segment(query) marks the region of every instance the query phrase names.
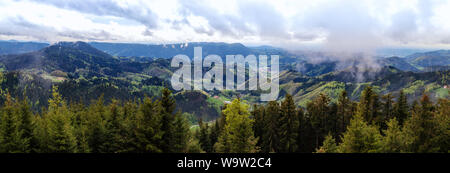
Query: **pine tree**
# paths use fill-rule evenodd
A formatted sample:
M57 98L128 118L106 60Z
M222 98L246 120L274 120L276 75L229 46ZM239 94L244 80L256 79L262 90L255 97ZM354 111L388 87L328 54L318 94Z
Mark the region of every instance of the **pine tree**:
M279 152L279 144L280 134L279 132L280 122L279 122L281 114L279 104L275 101L270 101L268 104L264 113L264 129L266 130L264 134L263 135L261 150L263 152Z
M434 116L434 121L437 126L436 127L436 131L435 136L431 139L434 144L439 147L439 152L446 153L450 152L450 127L449 129L450 121L450 101L447 99L439 99L438 101L437 108L437 112L435 118Z
M337 104L333 102L332 101L329 105L329 109L328 114L326 121L326 130L327 130L329 134L330 132L332 136L333 134L333 138L339 136L338 129L339 126L338 121L338 115L337 117L338 108Z
M378 125L379 126L381 130L383 130L387 128L386 122L393 117L393 111L394 113L393 104L393 98L391 94L389 93L383 96L382 97L383 102L382 103L382 111L380 115L375 119L376 125Z
M161 116L159 113L161 108L159 102L152 102L150 98L146 97L143 102L140 106L140 110L137 115L135 125L136 125L135 132L135 138L134 144L136 148L136 152L165 152L159 146L163 133L161 130Z
M49 146L48 133L47 128L48 130L48 125L46 118L44 118L45 114L44 112L44 115L36 115L34 118L33 139L34 139L36 143L36 147L32 150L35 152L42 153L46 153L50 152L48 146Z
M139 105L135 102L137 100L124 102L121 113L122 121L120 121L118 135L114 136L115 142L119 145L116 152L121 153L132 152L151 152L145 150L146 149L137 144L143 144L140 142L149 142L147 141L139 141L138 137L146 136L142 133L155 133L156 135L153 140L157 140L159 141L161 136L160 127L159 120L160 122L160 115L153 115L151 111L155 110L158 111L157 108L154 108L153 104L150 99L144 97L144 102ZM146 132L147 129L142 128L147 124L150 124L155 131ZM153 141L151 145L156 145L160 143L155 144L155 141ZM152 121L152 118L155 123L145 122L148 121ZM157 151L160 151L159 148Z
M77 151L80 153L90 153L91 151L89 144L89 130L87 125L88 123L88 119L87 115L88 115L86 108L84 104L80 102L81 103L73 103L69 104L69 111L73 114L72 119L72 125L74 128L74 134L76 138L77 144Z
M184 153L188 152L188 144L190 135L189 134L189 125L185 117L181 116L181 114L179 111L176 115L174 125L175 130L173 131L175 132L173 136L174 136L174 143L173 150L171 151L178 153Z
M281 116L280 120L281 124L280 131L280 152L294 152L298 149L297 142L299 127L299 120L297 116L296 108L292 97L291 95L287 94L285 99L284 100L281 104Z
M219 122L220 121L216 120L213 127L212 126L211 131L210 136L209 136L212 148L212 150L214 145L218 140L218 138L220 134L220 127Z
M373 90L371 86L368 86L362 91L360 101L358 105L357 114L361 115L370 125L373 121L375 118L376 120L379 115L379 111L380 105L379 101L378 96Z
M196 138L190 137L192 138L189 138L187 149L187 153L204 153L204 151L202 150L198 140Z
M227 109L227 108L229 104L224 104L224 105L221 110L221 114L218 120L219 128L220 126L220 133L222 132L225 127L226 121L226 114L224 114L224 110Z
M87 126L88 125L80 124L81 125L77 126L75 134L77 143L77 151L80 153L90 153L91 151L91 149L89 145L89 137L88 132L89 134L89 130Z
M220 136L218 141L215 146L216 152L225 153L231 152L232 153L251 153L258 152L258 148L256 146L257 140L254 136L253 129L252 131L253 121L250 117L250 113L248 111L248 105L241 102L239 99L236 99L223 111L226 116L226 123L223 131Z
M384 132L385 136L382 137L381 142L380 152L389 153L395 153L402 152L406 151L407 147L407 142L403 133L401 130L401 127L395 117L392 120L391 118L387 124L387 128Z
M68 110L66 105L62 98L58 92L58 88L54 85L53 90L52 97L49 101L49 108L47 112L44 117L47 122L47 130L48 138L43 140L48 140L48 152L61 153L72 153L77 152L77 142L75 137L74 132L73 126L71 126L70 118L72 116Z
M316 149L316 153L336 153L338 152L338 148L335 140L331 134L328 134L325 138L325 139L322 146L317 150Z
M397 119L398 120L400 125L403 125L403 123L408 117L409 113L409 109L407 101L407 97L404 93L403 90L400 90L399 95L399 97L397 101L394 105L394 115Z
M18 102L19 105L17 106L20 124L20 125L19 129L23 131L22 132L21 137L23 141L22 145L23 147L22 151L27 152L31 152L36 146L36 142L33 138L33 121L32 119L34 115L33 114L30 106L28 103L27 98L24 98L19 104Z
M30 138L25 136L25 130L22 125L22 118L20 114L19 110L17 110L17 105L12 99L8 93L6 97L6 101L5 105L2 109L2 112L0 122L0 152L17 153L23 153L31 151L29 148Z
M405 123L404 127L404 131L408 140L412 140L408 151L413 152L437 152L440 148L433 143L431 139L436 135L438 126L437 125L433 118L434 116L434 108L429 98L425 93L421 99L420 104L414 104L412 111L412 115Z
M200 129L199 140L199 142L203 150L209 153L210 152L212 152L212 145L209 136L209 127L207 123L204 123L202 119L200 119L198 124Z
M351 120L346 132L343 134L342 141L338 148L339 152L346 153L370 153L379 151L380 145L379 141L381 140L381 136L378 129L375 127L367 124L364 119L360 114L356 114Z
M331 120L329 112L330 112L329 101L330 103L330 98L326 95L322 93L312 101L307 104L307 110L310 117L312 128L314 129L315 135L315 143L314 148L316 148L317 149L324 139L327 133L331 131L330 126L332 124L330 120Z
M125 120L120 111L119 104L117 100L112 100L111 104L108 106L104 126L105 131L104 136L105 134L105 139L103 143L100 147L100 149L104 152L110 153L117 152L122 149L121 148L120 138L121 130L123 130L121 123Z
M98 100L89 107L88 118L88 124L87 124L89 131L89 143L91 151L91 152L95 153L108 152L101 146L105 145L106 140L108 139L106 125L107 121L106 120L107 113L106 110L106 106L105 108L104 103L103 94Z
M255 120L254 125L254 129L255 137L259 138L257 146L258 145L260 148L263 144L265 129L265 121L264 116L265 118L264 106L259 106L261 105L254 104L252 109L251 114L254 120Z
M337 132L340 134L344 132L346 128L349 123L351 117L353 113L352 110L352 103L350 99L348 98L347 93L344 89L340 94L338 99L337 106L337 121L338 125L337 128Z
M173 137L174 129L173 124L175 117L173 113L174 113L175 107L175 100L172 98L170 89L164 88L162 91L162 95L161 99L159 103L161 107L161 113L162 117L161 122L161 129L163 133L161 141L161 145L160 147L163 152L173 152L172 149L173 144L174 146L174 141Z
M299 134L297 142L298 149L297 150L298 152L307 153L312 153L315 149L315 132L311 124L311 120L308 114L304 112L303 108L299 108L298 110L297 108L297 116L299 120L299 130L298 132Z

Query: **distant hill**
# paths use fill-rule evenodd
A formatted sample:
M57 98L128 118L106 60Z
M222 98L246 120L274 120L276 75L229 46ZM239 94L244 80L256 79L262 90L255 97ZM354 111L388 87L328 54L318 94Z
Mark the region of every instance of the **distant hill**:
M450 66L450 50L437 50L439 51L435 51L420 53L416 53L405 57L406 61L420 69L422 69L426 67L439 66Z
M24 92L33 104L34 109L47 104L47 101L50 96L50 90L52 85L57 85L62 96L69 101L79 101L88 103L104 94L105 101L109 102L113 99L128 100L144 98L144 96L159 97L163 87L170 87L170 78L173 70L170 66L170 59L147 59L143 60L129 59L119 59L99 50L84 42L60 42L36 51L14 55L4 55L0 56L0 66L4 69L0 74L0 83L1 91L9 91L12 95L23 97ZM220 112L220 105L223 105L223 101L216 99L212 99L206 92L174 92L174 96L177 101L178 108L183 112L195 113L195 115L209 121L218 116ZM0 101L4 98L0 94Z
M100 73L108 75L117 75L119 67L118 69L119 60L114 58L110 55L94 48L88 44L83 42L60 42L44 48L38 51L14 55L5 55L0 58L0 61L8 71L26 69L33 69L42 70L49 73L55 70L60 70L64 72L74 72L81 69L87 70L90 72Z
M291 68L294 69L296 71L301 73L307 76L316 76L324 74L335 71L336 70L337 62L333 61L327 61L315 64L307 62L308 61L299 61L294 63L295 65Z
M347 91L351 99L358 100L363 89L368 85L372 85L379 94L394 93L395 96L402 88L411 100L418 99L422 94L422 92L428 93L431 98L435 100L438 98L450 98L449 89L444 87L448 84L446 79L450 76L450 71L432 72L422 72L418 73L401 71L393 67L384 67L377 70L373 69L369 69L362 71L356 71L350 68L339 71L333 72L318 76L305 76L298 72L292 71L285 71L280 74L280 95L281 99L287 93L293 95L295 101L301 106L306 106L306 103L321 93L325 93L331 97L332 101L336 101L339 93L343 90Z
M245 56L253 52L249 48L239 43L227 44L229 43L219 43L199 42L189 43L167 44L161 44L157 45L153 44L140 44L118 43L112 43L90 42L89 44L98 49L115 56L134 56L141 57L164 58L171 58L178 54L182 54L186 55L191 58L193 58L194 51L194 47L202 47L203 53L203 57L204 57L210 54L215 54L225 58L226 55L230 55L241 54Z
M420 53L425 52L432 51L431 49L417 48L390 48L384 47L386 48L380 48L375 51L376 55L380 57L390 57L394 56L403 57L416 53Z
M385 58L378 60L379 63L384 66L391 66L403 71L408 71L419 72L420 70L410 64L403 59L398 57L387 57L389 58Z
M8 41L0 41L0 55L13 54L18 54L30 52L39 50L45 47L49 46L50 45L46 43L28 42Z

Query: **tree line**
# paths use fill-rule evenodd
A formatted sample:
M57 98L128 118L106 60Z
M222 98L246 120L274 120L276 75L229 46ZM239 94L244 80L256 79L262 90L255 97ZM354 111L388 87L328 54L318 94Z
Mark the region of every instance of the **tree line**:
M180 113L175 111L175 101L172 97L169 89L163 89L161 99L154 99L147 97L141 100L135 100L124 102L113 100L110 104L105 105L102 97L87 106L82 103L66 103L58 92L57 88L53 87L52 95L47 108L43 108L40 114L33 114L26 99L21 101L12 98L8 94L0 115L0 152L15 153L27 153L31 152L44 153L110 153L133 152L137 153L154 152L200 152L199 144L192 140L188 122Z
M212 125L200 122L199 141L202 149L208 152L259 152L268 153L272 152L337 153L372 153L379 152L383 153L406 152L418 153L425 152L441 152L448 153L450 149L450 101L446 99L439 99L435 105L426 94L409 105L407 97L401 90L396 100L392 94L380 95L374 91L371 86L367 86L362 92L359 102L351 101L347 95L346 91L342 91L335 103L325 94L321 94L309 102L305 109L297 107L289 93L281 102L271 101L264 105L254 105L250 111L248 106L237 100L225 106L221 117Z
M244 101L237 99L223 106L221 116L213 122L203 122L200 118L197 129L191 126L181 112L176 110L176 103L169 89L163 89L158 99L148 97L127 101L113 100L110 104L105 104L102 96L88 105L80 102L65 102L55 86L52 90L52 97L48 100L49 104L38 113L33 112L26 98L22 100L6 95L6 100L0 110L0 152L5 153L156 153L188 153L211 152L227 153L284 152L325 152L332 153L336 152L349 153L390 152L448 152L450 144L450 100L441 98L434 104L425 93L422 98L409 105L405 94L401 90L397 99L390 94L380 96L369 86L364 89L358 103L349 99L346 92L342 92L335 103L325 94L321 94L307 104L306 108L297 107L291 95L286 95L283 100L250 106Z

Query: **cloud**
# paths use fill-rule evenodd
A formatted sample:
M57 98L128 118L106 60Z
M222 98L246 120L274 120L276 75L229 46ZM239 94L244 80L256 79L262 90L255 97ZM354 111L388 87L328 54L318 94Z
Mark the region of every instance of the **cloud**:
M49 42L54 42L62 40L66 38L78 40L87 40L91 41L102 40L115 40L120 38L120 36L115 36L103 30L98 31L92 30L93 31L80 32L73 30L68 29L62 30L57 30L56 28L47 26L39 25L29 21L24 18L20 16L15 17L11 17L6 20L0 21L0 35L13 36L26 36L26 38L33 40L37 40Z
M387 33L389 37L393 39L403 43L408 43L418 31L418 25L416 19L417 15L411 11L410 10L406 10L396 13L392 18L392 25L387 29Z
M104 0L91 0L87 1L73 0L31 0L35 2L53 5L56 7L66 9L78 11L84 13L88 13L101 16L106 15L125 18L139 22L144 25L150 28L157 28L157 15L141 1L126 1ZM133 3L125 3L127 2L135 2Z
M252 33L251 29L245 25L241 18L237 15L227 14L221 14L215 9L210 7L206 1L180 1L181 7L179 10L180 15L184 18L188 20L188 16L199 16L207 21L208 25L207 27L210 27L210 29L223 35L228 36L239 39L244 35ZM197 29L196 32L203 34L205 29ZM191 21L189 26L196 28L195 26L192 26Z
M450 25L447 21L450 16L450 2L437 0L428 1L422 0L400 0L396 1L368 0L319 0L315 1L301 0L281 0L277 1L263 0L254 1L230 0L217 1L195 0L190 1L180 0L132 0L128 1L110 0L91 0L87 1L71 0L1 0L0 5L0 39L16 37L27 39L50 41L67 40L98 40L124 42L149 42L153 43L199 41L236 42L247 44L267 44L296 50L311 45L320 45L324 50L332 52L347 52L351 54L364 52L368 54L378 47L389 46L450 46Z
M366 52L371 51L380 45L380 23L373 17L368 14L366 6L356 1L335 1L335 3L329 3L325 4L320 8L313 10L306 14L306 18L302 24L315 30L322 30L326 38L324 44L324 46L327 51L338 52L348 52L352 53L357 52Z

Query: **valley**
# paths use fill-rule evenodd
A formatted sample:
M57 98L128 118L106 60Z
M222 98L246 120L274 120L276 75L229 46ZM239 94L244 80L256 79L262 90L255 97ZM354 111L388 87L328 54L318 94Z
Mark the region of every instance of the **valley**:
M316 63L309 63L305 55L294 55L282 49L270 47L260 48L251 48L238 44L214 43L193 43L162 45L151 45L112 43L59 42L44 48L24 53L17 51L0 57L1 75L1 100L4 101L7 92L20 98L29 98L35 110L47 105L47 100L51 94L50 90L52 85L57 85L64 99L68 101L89 103L102 95L107 103L114 99L125 100L140 99L145 96L158 97L161 90L165 87L171 88L170 78L176 69L169 66L172 56L179 54L193 55L193 46L202 46L204 56L211 54L225 55L232 54L280 54L280 87L279 98L283 99L286 94L291 94L298 107L306 107L306 103L322 93L329 95L334 103L340 92L346 90L352 100L357 101L363 89L370 85L382 95L390 93L396 95L403 88L410 101L418 99L425 92L433 100L449 97L448 89L449 65L449 56L442 51L435 52L414 54L404 58L394 57L389 57L378 60L380 68L358 68L359 63L356 59L350 62L327 61ZM247 91L213 90L211 91L187 91L173 92L180 111L188 113L207 121L216 119L220 114L220 108L227 102L239 97L251 104L260 103L259 99L260 91ZM444 67L430 70L438 64ZM425 61L438 62L434 63L420 63ZM26 47L31 43L22 43ZM348 64L343 67L337 67L343 64Z

